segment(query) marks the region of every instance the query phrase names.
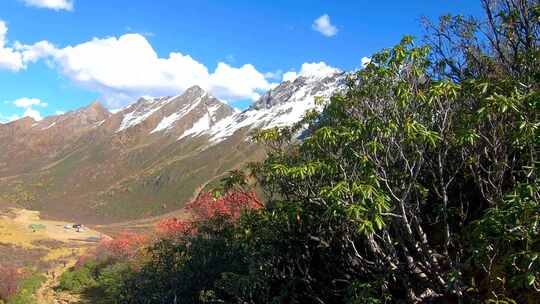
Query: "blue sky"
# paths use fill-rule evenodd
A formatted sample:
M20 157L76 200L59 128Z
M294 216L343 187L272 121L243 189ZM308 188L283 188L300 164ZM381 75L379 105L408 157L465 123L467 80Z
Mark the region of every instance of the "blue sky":
M479 2L468 0L380 1L280 0L257 1L237 0L224 1L194 0L190 1L168 0L145 1L119 0L1 0L0 5L0 121L6 121L26 114L36 117L49 115L78 108L98 99L111 108L123 106L140 95L172 95L180 93L188 86L199 84L220 98L238 107L244 107L275 83L281 81L284 73L291 71L299 73L315 68L333 68L350 70L361 66L361 59L380 49L395 44L404 34L421 35L420 16L433 18L449 12L478 15L480 10ZM318 65L301 65L324 62Z

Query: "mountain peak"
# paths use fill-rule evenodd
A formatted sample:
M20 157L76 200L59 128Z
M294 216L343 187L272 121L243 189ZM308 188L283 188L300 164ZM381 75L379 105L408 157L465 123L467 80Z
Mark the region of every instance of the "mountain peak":
M194 85L186 90L184 93L184 95L195 96L201 96L207 93L203 88L198 85Z
M27 116L26 116L12 122L16 123L14 124L24 125L36 123L36 120L34 118Z
M30 117L25 116L25 117L2 124L2 126L6 126L11 127L17 129L27 130L37 123L38 122L34 119Z
M112 115L99 101L94 101L87 106L73 112L67 113L66 117L68 118L72 117L79 121L79 124L84 125L91 124L105 119Z
M310 100L316 97L327 97L342 89L345 84L345 73L341 72L330 73L310 76L300 76L290 81L283 82L274 88L268 91L258 100L252 105L250 109L257 110L268 109L288 103L294 103L299 101Z
M109 116L110 112L104 107L102 103L96 100L91 103L87 106L80 109L76 112L92 113L104 116Z
M107 111L105 107L104 107L100 101L96 100L89 104L87 107L83 108L83 109L87 110L102 111L104 110Z

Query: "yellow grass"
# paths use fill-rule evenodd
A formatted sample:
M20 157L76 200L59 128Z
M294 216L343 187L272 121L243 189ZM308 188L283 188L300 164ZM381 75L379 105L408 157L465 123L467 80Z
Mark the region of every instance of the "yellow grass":
M43 259L46 261L55 261L70 256L82 254L92 243L87 242L88 237L98 238L102 237L102 233L89 229L78 233L75 229L64 229L64 225L69 225L73 223L57 221L43 220L39 217L39 212L22 209L12 209L0 211L0 242L4 244L13 245L28 249L44 249L49 252ZM50 240L59 241L59 248L49 248L46 246L35 243L38 241L52 241ZM29 225L42 225L46 228L35 230L31 229Z
M51 249L48 253L43 259L43 260L48 262L52 261L69 260L79 256L83 255L87 248L69 248L61 247L63 248Z
M79 257L96 244L95 242L88 242L88 238L101 238L102 234L94 230L89 229L85 227L85 231L78 232L74 229L64 229L65 224L71 226L73 223L58 221L44 220L40 218L39 212L21 209L12 209L0 210L0 243L6 245L11 245L23 248L29 250L45 250L46 253L40 258L42 261L50 263L50 267L47 272L46 281L43 285L37 292L35 296L37 303L41 304L58 303L54 289L60 275L70 267L73 266ZM30 225L42 225L44 229L33 230Z
M21 224L16 222L11 219L5 218L0 218L0 242L7 244L11 244L25 248L30 249L35 247L32 242L46 238L45 233L40 231L40 232L33 233L26 227Z

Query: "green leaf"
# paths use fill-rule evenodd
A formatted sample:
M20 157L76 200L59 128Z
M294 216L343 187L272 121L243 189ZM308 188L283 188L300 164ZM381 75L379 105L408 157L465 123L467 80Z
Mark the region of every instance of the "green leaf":
M529 273L528 275L527 273L527 282L528 286L532 286L535 282L536 278L534 274L533 273Z

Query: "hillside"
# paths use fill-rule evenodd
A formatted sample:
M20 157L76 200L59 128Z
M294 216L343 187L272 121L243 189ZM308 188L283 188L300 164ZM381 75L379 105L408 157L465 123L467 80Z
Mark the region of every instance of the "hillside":
M155 216L179 209L207 183L227 172L248 162L263 159L264 151L249 141L249 134L253 129L288 125L299 121L307 109L315 108L315 97L327 98L344 86L344 75L340 73L309 78L303 77L282 83L268 92L249 108L240 113L195 85L178 96L153 98L143 97L113 114L97 101L84 108L61 115L48 117L40 121L24 118L0 126L0 205L9 205L40 211L46 216L84 221L88 223L107 223Z

